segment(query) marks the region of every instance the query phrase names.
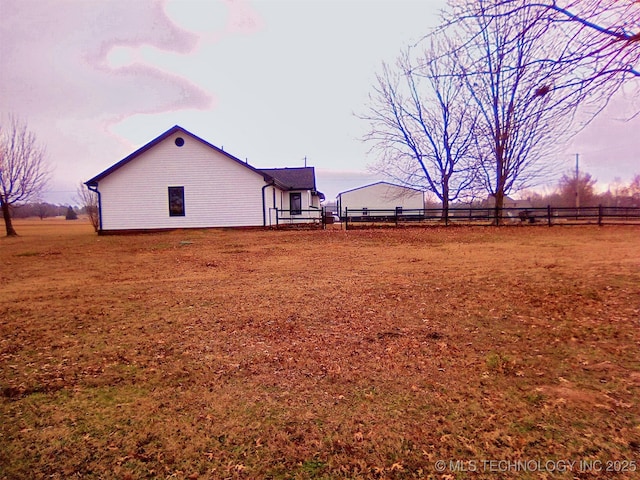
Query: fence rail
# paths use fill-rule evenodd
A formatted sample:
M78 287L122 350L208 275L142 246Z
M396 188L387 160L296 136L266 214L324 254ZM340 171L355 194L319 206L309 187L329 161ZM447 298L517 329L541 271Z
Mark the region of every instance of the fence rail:
M312 226L321 228L324 227L324 220L323 209L308 209L290 210L275 208L269 208L269 226L275 227L288 226L305 226L310 227Z
M590 224L599 225L640 225L640 207L611 207L597 206L574 208L548 206L539 208L505 208L499 209L491 207L455 207L449 208L446 216L441 209L346 209L340 219L346 228L365 228L373 226L396 226L414 224L465 225L542 225L550 226L557 225L586 225Z

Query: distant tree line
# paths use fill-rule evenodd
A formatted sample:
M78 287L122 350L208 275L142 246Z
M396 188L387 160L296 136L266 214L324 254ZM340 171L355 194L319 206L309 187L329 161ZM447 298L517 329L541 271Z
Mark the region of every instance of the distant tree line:
M30 203L15 205L11 206L12 218L32 218L36 217L42 219L60 216L68 217L70 209L77 215L87 214L84 207L81 208L77 206L52 204L47 202L32 202Z
M533 207L543 207L549 205L556 207L587 207L600 205L604 207L631 207L640 208L640 174L636 174L631 182L627 183L617 180L610 184L607 191L599 193L596 188L597 180L586 172L580 172L577 179L575 175L567 174L563 175L555 189L549 193L529 192L523 192L522 197L527 199L531 202Z
M563 174L554 188L542 190L523 190L515 197L518 201L527 200L533 208L543 208L549 206L556 208L609 207L617 207L640 208L640 174L636 174L630 182L626 183L618 179L611 183L606 191L600 191L597 187L597 181L589 172L579 172L577 179L574 172ZM472 199L457 202L450 206L457 207L463 206L482 207L487 206L487 197L479 196ZM427 202L427 208L440 208L440 202L432 195Z

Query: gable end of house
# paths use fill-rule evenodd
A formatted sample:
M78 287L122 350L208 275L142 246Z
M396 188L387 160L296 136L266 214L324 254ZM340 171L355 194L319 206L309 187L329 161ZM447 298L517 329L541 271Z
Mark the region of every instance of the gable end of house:
M178 125L176 125L171 128L143 146L118 162L92 178L85 182L86 187L97 187L100 181L129 163L167 138L178 132L193 139L201 143L237 163L262 176L265 182L273 182L277 185L278 181L266 173L256 168L201 138Z

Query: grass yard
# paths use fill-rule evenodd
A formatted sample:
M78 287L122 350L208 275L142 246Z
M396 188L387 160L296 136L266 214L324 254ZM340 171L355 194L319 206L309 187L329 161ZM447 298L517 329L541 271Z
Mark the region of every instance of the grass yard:
M298 231L226 230L187 231L133 236L97 237L86 222L15 221L20 238L0 238L0 479L270 478L274 479L553 478L638 478L640 469L640 227L473 228Z

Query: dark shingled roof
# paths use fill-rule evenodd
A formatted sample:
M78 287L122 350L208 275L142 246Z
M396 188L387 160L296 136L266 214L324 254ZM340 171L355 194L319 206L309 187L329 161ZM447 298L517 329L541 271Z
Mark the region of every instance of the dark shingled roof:
M315 179L315 172L314 167L288 167L284 168L260 169L262 173L274 179L276 183L287 186L289 190L311 190L313 194L317 194L320 200L324 200L325 196L323 193L316 190Z
M273 178L293 190L316 190L314 167L296 167L294 168L282 168L260 169L260 171Z

